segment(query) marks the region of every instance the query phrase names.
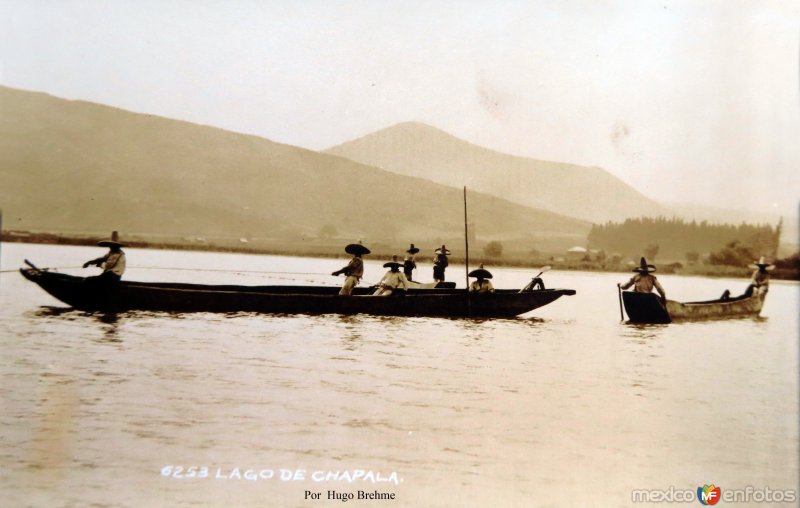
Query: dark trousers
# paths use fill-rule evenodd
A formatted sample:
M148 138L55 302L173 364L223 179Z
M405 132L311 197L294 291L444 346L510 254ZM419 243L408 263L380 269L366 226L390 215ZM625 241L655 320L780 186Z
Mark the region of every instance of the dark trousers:
M122 277L110 271L107 271L98 276L87 277L85 280L85 284L91 289L101 291L109 290L116 286L121 280Z
M751 285L748 285L744 293L744 296L747 297L751 297L753 294L756 288L757 287L753 284L749 284Z

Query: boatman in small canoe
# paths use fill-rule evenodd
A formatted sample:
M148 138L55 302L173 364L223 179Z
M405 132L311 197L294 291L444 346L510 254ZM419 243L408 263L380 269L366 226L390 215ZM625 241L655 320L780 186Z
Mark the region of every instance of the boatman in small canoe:
M492 274L484 268L482 263L479 268L470 272L467 276L476 278L476 280L471 283L469 289L470 292L481 293L493 293L495 290L489 279L492 279Z
M367 248L359 243L357 244L350 244L345 247L345 252L354 256L347 265L339 270L332 272L332 275L337 276L344 273L346 278L339 294L347 296L351 295L354 288L363 276L364 270L362 256L372 252Z
M88 261L82 265L84 269L92 265L100 267L104 270L100 276L87 278L95 282L110 284L114 284L119 282L126 269L126 259L125 254L122 250L123 245L115 241L100 241L97 246L109 247L109 252L104 256Z
M774 265L766 263L763 255L759 260L750 266L756 269L751 278L751 282L745 291L744 295L748 297L752 296L755 291L758 294L763 294L767 292L769 288L769 283L770 275L768 272L774 269Z
M624 290L634 286L634 292L641 293L650 293L655 288L661 297L662 303L666 303L666 293L661 285L651 273L656 271L656 267L647 263L643 256L640 260L640 266L634 269L638 274L632 277L625 285L617 285Z
M404 260L403 267L404 274L409 282L413 280L413 270L416 269L416 265L414 255L419 252L419 248L416 248L412 242L409 249L405 252L407 253Z
M394 255L392 261L384 264L383 267L390 269L378 284L378 288L373 294L373 296L390 296L401 287L406 291L409 287L408 280L404 274L399 271L402 264L398 262L398 257Z
M445 269L449 264L447 256L450 255L450 251L446 249L445 245L443 244L440 249L436 249L433 270L433 279L437 282L443 282L445 279Z

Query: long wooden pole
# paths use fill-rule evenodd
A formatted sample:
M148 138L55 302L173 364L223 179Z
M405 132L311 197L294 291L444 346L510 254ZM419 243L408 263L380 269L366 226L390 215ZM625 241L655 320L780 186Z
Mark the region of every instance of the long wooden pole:
M466 186L463 187L464 211L464 220L465 242L465 272L466 294L467 299L468 315L471 315L471 306L469 290L469 252L468 229L467 199L466 194Z
M464 207L464 220L465 242L465 248L466 252L465 259L465 276L467 284L467 288L469 285L469 279L468 275L469 271L469 252L468 229L467 200L466 195L466 189L465 185L463 189Z

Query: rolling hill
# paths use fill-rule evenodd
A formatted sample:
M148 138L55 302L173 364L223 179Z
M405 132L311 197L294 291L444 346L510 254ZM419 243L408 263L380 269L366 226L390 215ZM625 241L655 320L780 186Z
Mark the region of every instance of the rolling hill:
M387 171L331 154L321 153L216 128L126 111L89 102L65 100L40 93L0 87L0 201L4 229L100 234L113 230L152 238L196 236L298 242L317 237L325 224L335 225L335 238L350 241L357 238L403 245L412 242L425 245L463 236L462 190ZM514 240L531 248L561 248L584 243L591 224L583 221L527 207L489 195L470 192L470 221L475 224L478 240Z

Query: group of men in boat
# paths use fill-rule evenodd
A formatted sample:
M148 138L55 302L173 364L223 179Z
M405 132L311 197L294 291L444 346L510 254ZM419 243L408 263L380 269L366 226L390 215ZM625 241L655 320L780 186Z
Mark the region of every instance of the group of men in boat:
M393 256L391 260L382 266L389 269L378 284L372 295L376 296L389 296L400 290L404 291L410 289L413 278L413 272L417 267L414 257L420 250L412 243L406 251L407 255L401 264L397 256ZM354 288L363 276L364 268L362 256L371 253L369 249L358 242L357 244L350 244L345 247L345 252L353 256L347 265L339 270L332 272L333 276L345 275L345 280L339 294L346 296L351 295ZM495 292L490 280L493 275L481 265L479 269L471 271L468 276L478 279L470 285L469 291L482 293ZM436 283L445 281L445 270L449 263L447 257L451 252L444 245L434 251L433 279ZM399 272L402 267L404 272Z
M666 304L666 292L652 272L656 271L656 266L647 263L643 256L640 260L640 266L632 270L637 273L626 284L618 284L619 288L624 290L633 286L633 291L639 293L650 293L655 289L661 297L662 302ZM748 297L752 296L756 292L762 294L768 291L770 278L769 271L773 269L774 265L765 262L763 255L760 259L751 265L755 270L751 278L750 283L746 289L743 296ZM730 298L730 292L726 290L721 299L725 300Z
M408 290L413 280L413 271L417 268L414 256L421 250L412 243L406 251L407 255L401 264L396 256L382 266L389 269L378 284L373 296L388 296L399 290ZM110 248L104 256L85 262L83 268L93 265L103 268L101 275L87 278L87 283L105 287L118 283L126 270L126 257L122 250L123 244L114 240L98 242L98 246ZM332 272L334 276L345 275L345 280L339 294L350 295L363 276L364 268L362 256L369 254L370 250L361 243L346 245L345 252L353 256L347 265L339 270ZM629 289L632 285L634 291L640 293L650 293L655 289L665 304L666 292L653 274L657 268L642 257L639 266L633 269L636 274L626 284L617 284L620 289ZM767 293L769 286L769 272L775 266L765 262L764 256L752 265L755 269L744 295L750 297L754 292ZM470 284L469 291L479 293L495 292L491 282L492 274L481 265L478 269L471 271L468 276L477 279ZM443 245L434 251L433 277L435 282L444 282L450 251Z

